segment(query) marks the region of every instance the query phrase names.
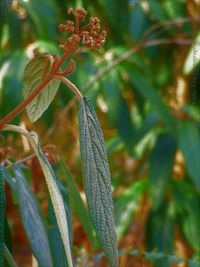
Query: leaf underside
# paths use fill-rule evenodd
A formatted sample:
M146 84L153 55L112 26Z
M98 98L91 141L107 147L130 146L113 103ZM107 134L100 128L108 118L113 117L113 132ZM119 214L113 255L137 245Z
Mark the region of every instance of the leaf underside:
M48 74L51 68L52 64L51 56L49 56L45 54L39 54L34 57L27 65L24 72L23 87L23 92L24 98L27 98L40 84ZM41 93L30 102L26 107L28 115L31 121L33 122L40 118L41 116L48 107L54 98L56 94L60 84L60 80L51 80L44 88Z
M96 114L89 99L84 96L80 104L79 118L80 136L80 146L84 177L84 185L86 193L89 211L90 216L100 243L111 267L115 267L118 266L118 262L117 241L114 224L114 217L111 184L110 174L103 136Z

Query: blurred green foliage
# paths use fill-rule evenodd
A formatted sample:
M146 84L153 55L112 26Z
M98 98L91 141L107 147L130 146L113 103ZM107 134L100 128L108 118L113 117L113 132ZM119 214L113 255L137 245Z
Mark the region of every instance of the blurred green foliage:
M65 37L57 31L57 25L66 20L66 9L71 6L75 8L81 6L87 9L90 15L99 17L107 34L106 44L99 54L94 55L85 50L74 56L76 63L76 71L70 78L78 88L90 97L97 110L105 135L113 182L117 233L120 242L125 237L133 223L143 197L147 195L151 204L151 209L145 227L145 250L155 250L170 254L175 254L176 230L180 232L183 240L191 250L190 257L200 258L200 206L200 82L199 74L200 66L199 55L200 51L199 38L199 22L194 21L194 15L191 11L195 1L150 0L146 1L132 0L119 1L115 0L71 0L13 1L13 6L9 13L9 1L1 0L0 9L0 118L4 116L22 101L22 86L23 72L31 52L36 47L42 52L59 53L58 45ZM71 104L72 94L61 85L60 91L49 108L35 126L37 130L42 126L43 140L52 138L44 135L52 126L53 136L57 135L58 115ZM82 202L76 202L80 198L73 179L67 183L74 208L89 239L95 244L90 223L87 229L87 212L80 213ZM158 26L140 45L140 49L135 54L131 49L135 47L147 31L153 24ZM48 231L51 249L55 245L52 241L57 232L56 227ZM56 239L56 243L64 265L66 261L60 241ZM157 259L154 263L159 267L170 266L164 259ZM73 111L74 106L67 111L72 119L63 128L76 121ZM26 114L20 114L13 122L27 121ZM69 149L66 143L59 152L65 156ZM49 222L54 220L51 204L49 202ZM62 171L62 175L70 176L66 166ZM20 181L24 186L20 190L27 190L24 178ZM55 267L58 260L57 255L52 254ZM77 167L80 163L78 155L74 161ZM131 55L122 60L128 50ZM19 206L23 205L23 199L19 200ZM96 76L95 82L87 83ZM167 25L163 22L170 20L171 24ZM56 145L62 141L58 136ZM68 133L67 139L73 140ZM181 18L189 18L182 22ZM34 214L36 220L37 209ZM116 59L120 59L117 65Z

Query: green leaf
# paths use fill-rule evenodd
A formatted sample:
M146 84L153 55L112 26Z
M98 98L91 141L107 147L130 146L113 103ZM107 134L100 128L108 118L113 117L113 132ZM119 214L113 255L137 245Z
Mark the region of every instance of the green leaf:
M48 224L49 222L48 232L53 261L55 267L68 267L68 265L65 251L61 237L58 226L56 218L51 199L49 199L48 210ZM63 199L65 207L65 210L69 227L69 232L70 244L72 248L72 230L71 211L69 199L69 195L67 191L65 186L62 183L56 176L57 180L56 181L62 194Z
M8 265L6 266L13 267L17 267L17 266L12 256L12 255L5 244L4 245L4 256L6 260ZM0 266L4 266L5 265L0 265Z
M199 209L199 196L195 189L191 184L191 183L181 180L176 180L178 181L173 181L172 185L173 193L173 198L172 200L174 204L175 209L175 213L176 215L185 237L189 243L196 251L197 254L200 253L199 241L200 231L200 219L198 211Z
M30 244L33 252L38 262L41 267L48 267L53 266L50 251L48 239L40 213L37 201L33 194L30 190L21 170L16 166L14 171L16 179L16 190L22 221Z
M146 180L144 181L139 181L130 186L118 197L114 203L115 219L116 225L116 229L118 240L120 240L123 236L132 222L133 222L133 217L138 208L139 208L141 197L143 195L144 191L147 187L147 182Z
M83 97L80 104L79 116L80 138L80 147L83 171L84 175L84 183L90 216L93 224L101 245L111 267L115 267L118 266L117 240L114 225L114 219L112 195L110 174L103 136L101 128L94 110L88 98Z
M163 102L161 98L154 89L150 83L146 80L144 76L134 69L134 71L130 73L129 71L130 78L136 90L138 90L141 95L150 103L152 107L156 112L160 118L164 121L169 128L174 129L175 129L176 123L175 125L175 120L171 114L168 108Z
M153 209L156 210L158 209L164 198L167 187L171 178L172 172L172 168L173 166L176 149L176 143L174 139L170 134L166 133L167 134L161 134L158 138L154 148L151 154L150 159L149 175L150 181L150 189L153 202Z
M150 214L147 226L147 234L148 234L146 239L147 241L148 250L152 251L156 249L157 250L164 253L171 254L173 253L173 249L174 235L175 225L174 220L170 213L170 207L165 205L160 208L157 212L153 212ZM156 266L158 267L162 266L163 267L169 267L170 265L166 260L165 258L156 260Z
M4 174L2 170L2 166L0 163L0 266L4 266L4 233L4 223L5 215L6 199L4 185Z
M11 8L12 2L12 0L1 0L0 5L0 24L5 20L8 15Z
M24 98L26 98L40 85L43 80L48 74L51 68L53 60L52 56L51 56L47 54L38 54L28 63L26 67L24 72L23 87L23 92ZM33 122L40 118L41 116L48 107L54 98L56 94L60 84L60 80L51 80L45 87L40 94L31 101L27 106L27 112L30 119Z
M69 193L76 211L78 217L82 225L85 232L88 236L92 244L93 249L95 249L97 245L96 242L93 231L93 227L90 220L88 212L84 204L77 187L74 176L73 176L65 162L63 160L58 164L54 165L54 170L61 176L65 177L69 191Z
M0 80L0 87L2 86L1 90L0 105L0 116L3 117L5 116L13 109L19 104L20 104L23 99L22 92L21 87L22 89L22 80L23 76L24 68L27 62L27 57L23 50L18 50L11 54L11 55L8 59L3 62L3 64L0 64L0 73L1 71ZM13 120L14 123L18 123L20 118L20 116L16 116L18 117Z
M177 128L178 140L179 147L182 151L184 156L186 167L189 175L199 191L200 191L200 132L197 125L191 121L183 121L179 123Z
M61 193L57 184L55 175L51 166L47 159L43 153L40 147L38 137L36 133L32 132L27 136L31 145L35 152L40 164L43 171L45 177L52 202L59 229L64 246L67 257L69 267L73 267L73 263L71 253L70 247L69 232L67 218L65 210L65 207Z
M128 149L131 149L133 145L133 141L132 137L134 133L133 125L130 114L127 104L122 95L119 89L120 79L119 80L119 75L116 71L108 74L106 78L103 82L103 91L108 109L108 116L111 123L113 127L117 128L121 137L125 143Z

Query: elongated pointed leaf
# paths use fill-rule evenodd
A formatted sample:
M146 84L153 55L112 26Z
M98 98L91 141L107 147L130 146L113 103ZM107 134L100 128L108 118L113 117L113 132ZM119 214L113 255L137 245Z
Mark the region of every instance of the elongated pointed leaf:
M42 81L48 74L51 68L52 64L52 58L50 55L44 54L39 54L34 57L27 65L25 69L24 75L23 86L23 92L24 98L26 98L39 86ZM27 105L27 112L30 119L33 122L40 118L40 117L48 107L54 98L58 89L60 84L60 80L51 80L46 86L38 96L33 99L29 105Z
M2 170L2 165L0 165L0 266L4 266L4 233L4 224L5 210L6 200L4 186L4 174Z
M172 168L173 166L176 149L176 143L174 139L171 135L166 133L166 134L161 135L159 136L155 146L151 154L150 161L149 173L150 183L150 189L153 202L153 209L155 210L159 207L163 200L165 196L166 191L168 184L169 184L172 173Z
M81 101L80 106L79 118L80 136L80 145L82 164L84 176L84 185L86 193L90 216L93 224L101 245L111 267L115 267L118 266L118 260L117 243L114 222L113 206L110 174L108 162L105 147L103 136L96 114L88 98L84 97Z
M89 216L88 212L84 204L79 192L76 184L75 179L67 166L63 160L62 162L53 167L59 175L63 175L66 179L67 185L69 189L69 193L71 197L75 209L78 217L82 225L84 230L88 236L92 244L93 249L95 249L97 246L93 231L93 229Z
M52 202L57 221L59 229L64 246L67 257L69 267L73 267L73 263L71 254L69 236L68 224L65 209L64 203L58 186L56 182L56 178L52 168L50 164L40 148L37 134L33 132L30 136L29 140L35 152L40 164L43 171L45 177Z
M138 209L140 204L141 204L141 198L148 184L146 180L142 181L139 181L130 186L118 197L114 203L115 216L116 226L116 230L118 238L118 240L120 240L127 230L130 225L133 221L133 217L135 213Z
M12 256L12 255L6 245L4 243L4 255L8 265L5 266L13 267L17 267L17 266ZM0 266L2 266L1 264Z
M48 220L49 224L48 231L49 238L53 261L55 267L68 267L68 265L65 251L61 236L59 230L56 217L55 214L51 199L49 197L48 210ZM69 234L71 248L72 246L72 226L71 215L71 211L68 192L62 182L56 176L57 180L56 181L58 185L64 201L65 206L65 210L69 227Z
M177 128L178 130L178 140L179 146L183 153L185 160L187 170L192 180L196 186L199 191L200 191L200 131L198 130L198 126L191 122L187 121L183 122L181 122Z
M33 252L38 262L41 267L49 267L53 266L50 251L48 239L40 213L37 201L33 194L30 190L21 170L19 168L15 168L16 186L16 191L22 220L27 236Z
M175 125L175 120L171 114L168 108L163 102L162 100L154 89L151 85L145 78L145 77L140 74L139 72L134 69L133 73L129 73L130 77L131 80L134 85L135 89L148 101L149 101L152 107L163 121L164 121L169 128L174 129L175 129L176 123Z

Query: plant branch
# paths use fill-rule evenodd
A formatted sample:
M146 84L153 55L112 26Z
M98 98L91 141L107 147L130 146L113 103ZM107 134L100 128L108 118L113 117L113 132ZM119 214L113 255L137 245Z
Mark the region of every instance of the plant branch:
M40 93L45 87L54 77L54 76L61 66L66 58L67 58L69 54L68 50L67 52L65 52L55 65L52 70L47 76L33 92L21 103L14 109L3 118L0 121L0 128L1 128L11 120L17 116L20 112L24 110L27 105L38 95L40 94Z
M82 97L83 97L81 93L77 87L69 80L63 76L59 75L56 75L53 77L60 80L68 86L75 94L79 101Z

